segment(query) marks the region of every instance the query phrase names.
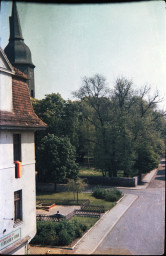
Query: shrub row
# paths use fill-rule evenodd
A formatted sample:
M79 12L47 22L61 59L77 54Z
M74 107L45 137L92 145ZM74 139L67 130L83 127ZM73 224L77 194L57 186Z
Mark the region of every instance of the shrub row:
M122 195L122 192L115 188L109 189L111 190L106 190L102 188L98 187L94 190L94 191L92 195L96 198L99 199L103 199L107 201L114 202L118 200Z
M73 240L82 236L83 234L88 228L86 224L83 224L76 220L75 219L73 223L68 222L64 220L60 222L38 222L37 225L37 232L36 236L32 239L31 244L44 245L51 245L56 246L69 245Z

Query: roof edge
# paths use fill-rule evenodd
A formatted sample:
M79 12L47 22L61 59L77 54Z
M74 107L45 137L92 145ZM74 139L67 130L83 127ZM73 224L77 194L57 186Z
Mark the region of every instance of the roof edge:
M14 76L15 73L14 68L7 57L4 51L1 47L0 45L0 51L8 66L11 71L5 69L1 67L0 66L0 71L7 73L13 74Z
M25 130L25 131L29 130L34 131L41 130L45 130L48 128L46 127L32 127L18 126L11 126L3 125L1 126L0 124L0 130Z

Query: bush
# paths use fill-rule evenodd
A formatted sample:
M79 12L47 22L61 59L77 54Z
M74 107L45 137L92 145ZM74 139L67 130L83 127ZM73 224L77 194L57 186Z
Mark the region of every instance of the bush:
M105 200L107 201L114 202L118 200L122 195L122 192L115 188L114 188L110 190L107 190L106 193Z
M64 220L60 222L38 222L37 225L37 232L36 236L32 239L31 244L50 245L58 246L63 245L68 245L75 239L82 236L83 232L85 232L87 230L87 226L85 224L81 224L78 220L73 223L73 224L68 222L65 220Z
M99 199L104 199L106 194L106 193L105 189L103 189L99 187L97 187L94 191L92 195L96 198Z
M62 229L59 234L58 237L59 237L60 245L67 245L71 243L73 238L68 232L66 229Z
M89 227L85 224L80 223L79 220L74 220L73 223L73 227L75 232L76 238L78 238L82 236L83 232L85 232L88 228Z
M118 200L121 196L122 195L121 191L117 190L119 189L114 188L110 190L106 190L98 187L98 188L95 189L92 195L96 198L101 199L105 199L107 201L114 202Z

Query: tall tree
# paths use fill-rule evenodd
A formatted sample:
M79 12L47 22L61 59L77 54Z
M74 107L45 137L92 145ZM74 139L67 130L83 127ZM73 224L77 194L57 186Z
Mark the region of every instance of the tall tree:
M77 91L72 94L81 100L82 111L83 119L89 126L93 132L91 136L87 136L86 141L94 144L94 148L95 152L94 156L96 157L96 166L101 169L104 176L110 169L110 161L108 161L109 149L107 138L109 118L110 106L110 102L109 98L110 94L110 91L106 85L106 81L104 77L97 74L93 77L87 78L86 76L83 80L83 86ZM90 132L87 132L87 135L90 135Z
M43 99L41 100L33 100L33 106L36 113L48 126L47 130L42 133L37 133L37 139L41 140L41 138L48 134L48 133L53 134L59 137L66 137L70 138L71 143L76 147L78 146L78 136L77 131L78 133L79 117L79 110L77 102L73 102L69 100L65 101L61 96L62 95L58 94L53 93L48 95Z
M70 140L66 137L62 138L56 137L56 136L52 134L48 134L48 135L41 139L41 142L37 149L37 169L40 181L41 180L42 181L58 183L66 181L66 179L71 178L77 179L78 170L78 166L75 161L75 148L71 145Z

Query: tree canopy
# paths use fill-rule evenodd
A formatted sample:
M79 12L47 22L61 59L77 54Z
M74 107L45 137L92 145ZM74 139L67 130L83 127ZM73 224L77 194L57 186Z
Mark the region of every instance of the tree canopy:
M58 137L53 134L48 134L48 135L41 139L40 145L38 146L37 151L37 169L39 172L39 176L40 180L41 180L49 182L60 183L65 181L69 178L71 178L75 179L77 176L78 170L78 166L75 162L75 148L71 145L70 141L67 137L61 138Z
M90 157L94 159L94 167L100 170L103 175L116 176L118 170L123 170L125 176L131 176L149 171L157 166L160 156L164 154L165 142L165 112L157 110L157 105L160 101L157 91L153 96L150 96L150 87L144 86L141 90L136 91L133 81L123 77L117 78L114 86L110 89L105 78L101 75L97 74L92 77L84 77L82 86L76 91L72 93L77 100L65 100L58 94L53 93L48 95L42 100L33 100L33 104L36 114L48 125L48 129L43 132L37 132L36 137L36 153L37 169L39 172L39 180L45 180L59 182L67 178L76 179L78 172L78 167L76 163L81 163L82 159L86 157Z
M108 89L105 77L96 74L94 77L88 78L84 78L82 87L77 91L73 93L76 97L80 99L82 108L83 122L89 124L88 129L94 132L92 136L87 130L88 137L85 139L90 142L93 148L96 167L102 170L103 175L116 176L118 170L124 170L125 175L129 176L138 172L144 172L147 168L143 170L137 163L140 156L140 150L150 146L150 151L144 150L147 152L152 153L153 157L144 158L144 164L150 167L149 162L154 163L150 166L155 168L160 156L164 151L164 126L165 122L164 115L158 112L156 107L160 100L157 93L153 96L149 97L150 89L146 86L138 92L134 88L133 81L122 77L117 79L115 84L112 90ZM156 125L156 120L163 125L158 129ZM156 161L152 161L154 157Z

